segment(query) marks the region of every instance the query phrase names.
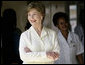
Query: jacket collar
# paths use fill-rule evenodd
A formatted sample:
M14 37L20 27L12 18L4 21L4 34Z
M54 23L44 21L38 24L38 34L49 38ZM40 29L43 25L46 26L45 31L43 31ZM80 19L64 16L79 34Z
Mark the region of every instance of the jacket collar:
M45 37L47 35L47 31L45 27L43 25L42 33L41 31L41 36L40 37L36 31L32 25L31 27L31 32L35 35L39 36L40 38Z

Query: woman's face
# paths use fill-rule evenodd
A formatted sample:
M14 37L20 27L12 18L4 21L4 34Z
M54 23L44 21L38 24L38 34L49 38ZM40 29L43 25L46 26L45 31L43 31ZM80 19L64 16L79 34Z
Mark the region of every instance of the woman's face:
M41 13L35 9L31 9L28 13L28 19L31 25L36 26L42 24L43 17Z
M66 22L64 18L59 18L58 23L58 25L57 25L60 30L63 31L67 31L68 29L68 22Z

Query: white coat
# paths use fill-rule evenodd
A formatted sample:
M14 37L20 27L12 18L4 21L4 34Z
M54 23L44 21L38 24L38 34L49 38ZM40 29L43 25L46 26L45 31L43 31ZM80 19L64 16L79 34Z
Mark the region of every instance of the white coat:
M82 44L79 40L78 36L74 33L73 32L69 32L68 37L66 42L66 40L63 36L61 32L60 33L60 29L58 33L58 37L60 48L60 57L56 62L56 64L77 64L78 63L77 60L76 55L83 53L84 51Z
M41 35L40 37L32 26L31 25L30 29L22 33L20 39L20 43L19 47L20 57L23 62L23 64L35 64L33 63L38 64L47 64L54 63L54 60L47 58L46 53L46 52L50 51L54 51L58 53L59 53L59 47L56 33L52 30L45 27L43 27L41 34ZM33 52L29 52L27 54L24 50L25 47L27 47Z

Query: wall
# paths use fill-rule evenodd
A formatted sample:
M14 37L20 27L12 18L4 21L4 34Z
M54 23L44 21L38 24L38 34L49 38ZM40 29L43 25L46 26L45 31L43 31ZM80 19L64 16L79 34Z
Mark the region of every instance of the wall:
M2 3L1 16L2 16L4 10L10 8L14 9L16 11L17 19L17 27L21 29L21 31L24 31L24 27L26 22L25 15L26 3L27 5L26 1L2 1Z
M16 11L17 19L17 26L20 30L21 28L22 33L24 30L24 28L26 24L26 14L25 16L26 12L25 8L26 10L27 1L2 1L2 3L1 16L2 16L4 10L10 8L14 9ZM65 2L63 1L43 1L41 2L45 5L46 9L46 16L44 21L44 25L50 28L54 28L54 26L52 22L52 18L54 13L60 11L65 12Z

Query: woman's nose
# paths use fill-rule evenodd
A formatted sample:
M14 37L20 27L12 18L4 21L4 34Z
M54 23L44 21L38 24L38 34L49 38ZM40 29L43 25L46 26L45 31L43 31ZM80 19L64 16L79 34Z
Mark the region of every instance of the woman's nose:
M32 19L34 19L34 16L32 15L29 17Z

